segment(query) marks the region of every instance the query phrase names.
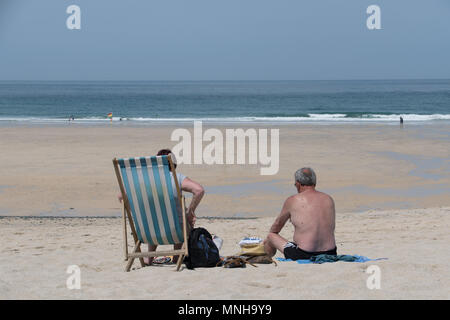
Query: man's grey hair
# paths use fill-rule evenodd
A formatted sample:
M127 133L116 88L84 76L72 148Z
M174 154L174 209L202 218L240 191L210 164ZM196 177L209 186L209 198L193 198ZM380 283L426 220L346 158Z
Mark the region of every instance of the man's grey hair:
M316 175L313 169L308 167L304 167L296 171L295 176L295 180L304 186L315 186L316 184Z

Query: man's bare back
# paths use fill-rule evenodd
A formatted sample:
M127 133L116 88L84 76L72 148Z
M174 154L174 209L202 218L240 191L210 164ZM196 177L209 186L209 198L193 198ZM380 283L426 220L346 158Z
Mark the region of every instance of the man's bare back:
M277 249L287 256L303 258L308 258L313 255L323 253L332 254L336 254L336 249L334 233L335 227L335 207L333 199L327 194L315 190L316 180L314 171L310 168L302 168L296 172L296 176L295 185L298 193L290 197L286 200L280 213L273 224L271 228L268 236L264 243L266 254L273 256ZM278 234L289 219L294 226L293 242L289 242Z
M290 197L288 200L289 205L290 220L295 228L293 239L296 244L304 250L312 252L321 251L326 251L335 248L334 230L335 228L335 209L333 199L327 194L314 190L309 190Z

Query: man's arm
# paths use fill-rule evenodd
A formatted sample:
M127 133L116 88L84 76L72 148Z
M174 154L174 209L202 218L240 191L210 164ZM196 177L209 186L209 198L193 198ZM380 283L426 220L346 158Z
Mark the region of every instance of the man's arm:
M284 203L284 204L280 213L276 219L271 227L269 232L272 233L278 234L282 229L287 221L290 217L290 208L291 198L288 198Z
M282 229L287 221L290 217L290 206L291 199L289 198L285 201L280 213L276 219L271 227L268 235L264 242L264 249L267 255L271 257L276 254L277 248L281 252L283 252L283 248L286 244L287 240L282 237L278 234Z
M191 202L187 211L188 215L188 219L191 226L194 226L196 218L195 213L195 211L198 205L203 197L205 192L203 187L198 183L186 177L183 181L182 184L181 188L182 190L193 194L193 197Z

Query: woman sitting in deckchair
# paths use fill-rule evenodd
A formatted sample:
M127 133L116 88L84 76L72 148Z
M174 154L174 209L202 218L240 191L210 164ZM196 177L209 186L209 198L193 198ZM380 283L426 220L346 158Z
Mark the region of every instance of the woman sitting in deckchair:
M188 234L190 228L193 228L195 223L196 219L195 211L203 196L205 192L203 187L198 183L178 172L175 174L177 175L178 185L181 186L181 190L188 192L193 194L193 198L187 211L186 212L188 224ZM167 155L171 155L172 162L176 170L177 162L175 156L170 149L163 149L157 152L157 156ZM182 211L181 207L178 207L180 201L176 201L177 205L177 210L179 214L180 221L182 221L182 216L181 218ZM144 258L144 262L148 265L151 265L153 261L153 256L148 258ZM157 247L156 245L152 245L148 244L148 251L155 251ZM181 249L182 243L173 245L175 250ZM119 192L118 197L119 201L122 202L122 194ZM175 190L175 182L172 176L172 186ZM173 262L176 263L177 262L178 256L174 256Z

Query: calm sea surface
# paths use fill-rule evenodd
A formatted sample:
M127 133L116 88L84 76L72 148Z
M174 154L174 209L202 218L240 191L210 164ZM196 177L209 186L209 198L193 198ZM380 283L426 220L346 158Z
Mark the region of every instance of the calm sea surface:
M440 123L442 121L450 121L450 80L397 80L395 81L235 81L175 82L0 82L0 122L62 122L73 116L76 121L91 123L109 121L107 117L108 113L113 113L113 121L125 121L146 123L188 121L196 119L214 122L359 122L398 122L400 115L407 121Z

